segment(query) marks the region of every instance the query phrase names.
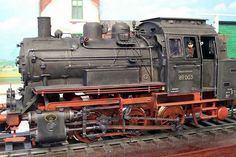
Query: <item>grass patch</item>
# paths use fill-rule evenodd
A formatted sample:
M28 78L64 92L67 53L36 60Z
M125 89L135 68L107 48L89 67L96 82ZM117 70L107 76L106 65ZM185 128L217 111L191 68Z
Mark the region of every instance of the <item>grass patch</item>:
M21 76L18 72L18 68L16 66L14 61L12 60L1 60L0 58L0 84L18 83L21 83L21 79L20 75Z
M20 74L16 71L3 71L5 72L1 71L0 74L0 79L3 78L9 78L14 77L12 78L20 77Z
M6 78L0 78L0 87L2 83L3 84L18 84L22 83L21 80L21 78L19 77L8 77L10 78L4 77Z
M21 79L20 74L16 71L8 71L2 72L1 70L0 75L0 84L4 84L17 83L21 83Z

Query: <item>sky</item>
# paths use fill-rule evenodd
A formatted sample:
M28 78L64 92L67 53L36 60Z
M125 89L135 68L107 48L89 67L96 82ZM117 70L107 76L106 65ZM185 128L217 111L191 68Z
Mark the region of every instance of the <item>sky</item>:
M208 19L211 24L215 14L220 14L220 20L227 20L236 21L236 0L100 0L101 4L100 11L101 9L100 17L104 20L142 20L147 18L162 17L177 17L200 18L204 18ZM17 55L19 50L16 46L16 44L20 43L24 37L33 37L37 35L37 19L36 19L39 14L38 4L39 4L38 0L0 0L0 32L1 36L0 41L0 59L14 60ZM223 16L223 14L231 15L229 16Z

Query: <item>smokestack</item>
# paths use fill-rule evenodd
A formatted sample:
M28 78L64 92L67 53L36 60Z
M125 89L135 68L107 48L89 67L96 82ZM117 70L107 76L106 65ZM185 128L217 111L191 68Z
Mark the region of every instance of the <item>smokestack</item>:
M51 22L50 17L38 17L38 37L44 38L51 37Z

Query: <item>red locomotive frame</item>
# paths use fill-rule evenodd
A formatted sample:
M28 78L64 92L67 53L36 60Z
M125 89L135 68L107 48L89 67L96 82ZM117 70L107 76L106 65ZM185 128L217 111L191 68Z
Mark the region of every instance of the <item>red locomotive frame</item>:
M45 111L54 111L64 109L80 110L85 107L90 107L94 108L89 112L96 111L95 114L91 115L86 119L91 123L97 123L98 116L96 114L105 115L112 118L112 114L119 114L120 118L118 122L106 126L107 131L108 130L112 129L112 132L102 133L94 133L94 136L98 137L122 135L129 135L133 133L128 130L151 130L174 129L178 129L177 123L178 125L184 124L185 118L191 116L197 126L198 124L198 120L215 118L221 120L225 119L228 115L228 110L225 106L221 106L221 100L208 96L204 99L200 92L180 94L173 94L169 95L168 93L164 92L165 84L161 83L154 83L150 84L138 84L119 86L106 86L94 87L72 88L63 88L59 90L55 89L34 89L34 94L43 96L43 95L51 93L71 93L82 92L89 95L97 95L98 98L87 100L82 100L79 96L74 96L71 101L50 102L47 104L38 104L38 110ZM21 120L20 116L0 114L0 122L6 122L11 129L15 132ZM80 141L85 142L90 142L94 140L83 136L82 130L79 131L71 131L69 138L73 136ZM15 142L24 141L26 137L17 137L13 135L13 137L4 139L5 142ZM119 95L126 93L133 96L131 97L123 98ZM126 117L124 113L128 106L130 108L129 113L126 113ZM5 105L1 105L2 109L6 107ZM126 120L125 122L121 121L124 117ZM108 96L112 94L112 97Z

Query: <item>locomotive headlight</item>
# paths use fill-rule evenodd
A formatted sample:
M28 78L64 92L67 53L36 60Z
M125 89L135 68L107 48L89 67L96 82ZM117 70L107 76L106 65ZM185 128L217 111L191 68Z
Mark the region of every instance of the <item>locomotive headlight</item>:
M44 116L45 121L51 122L56 121L57 117L56 114L52 114L50 113Z
M161 90L165 91L165 87L163 86L162 85Z

